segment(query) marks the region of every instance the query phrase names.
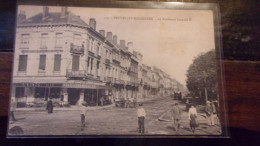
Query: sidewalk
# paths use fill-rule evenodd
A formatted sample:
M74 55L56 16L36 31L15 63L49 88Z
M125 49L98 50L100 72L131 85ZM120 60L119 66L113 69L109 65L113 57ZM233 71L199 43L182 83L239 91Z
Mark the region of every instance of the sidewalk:
M74 105L75 106L67 107L54 107L53 110L56 111L76 111L80 110L80 106ZM46 108L44 107L35 108L29 107L30 108L26 107L24 108L16 108L16 112L19 111L17 112L22 111L46 111ZM115 106L114 104L110 104L112 105L98 106L89 106L88 105L87 110L97 110L111 108Z
M80 110L80 106L76 105L74 105L70 107L54 107L53 111L76 111ZM32 108L34 107L26 107L22 108L16 108L16 112L23 111L46 111L46 107ZM141 103L145 103L159 100L162 98L167 98L167 96L163 97L151 97L140 99L139 98L138 103L143 102ZM109 104L111 105L99 106L88 106L87 109L90 110L97 110L110 108L115 107L115 104Z

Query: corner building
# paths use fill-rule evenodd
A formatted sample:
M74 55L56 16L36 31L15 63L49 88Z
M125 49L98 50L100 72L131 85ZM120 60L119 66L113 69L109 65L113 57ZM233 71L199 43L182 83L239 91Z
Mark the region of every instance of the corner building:
M112 37L112 32L108 32L105 37L105 30L96 31L96 21L92 17L89 21L89 24L85 23L80 17L68 11L66 7L61 8L61 12L49 12L48 7L44 7L42 12L27 19L24 12L19 13L16 34L15 59L14 63L13 78L12 95L17 101L20 106L27 103L34 102L43 102L50 98L57 102L64 102L73 105L78 105L81 101L85 101L91 105L99 105L101 97L108 98L113 102L112 97L123 98L128 97L124 90L129 80L127 77L127 72L130 66L131 53L127 51L127 47L118 45L116 36Z

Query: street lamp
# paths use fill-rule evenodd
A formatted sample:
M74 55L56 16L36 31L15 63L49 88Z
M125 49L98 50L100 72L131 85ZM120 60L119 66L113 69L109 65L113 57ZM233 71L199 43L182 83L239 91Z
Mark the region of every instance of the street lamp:
M207 103L208 99L207 91L206 84L206 79L207 75L205 71L203 71L204 78L205 90L205 100Z

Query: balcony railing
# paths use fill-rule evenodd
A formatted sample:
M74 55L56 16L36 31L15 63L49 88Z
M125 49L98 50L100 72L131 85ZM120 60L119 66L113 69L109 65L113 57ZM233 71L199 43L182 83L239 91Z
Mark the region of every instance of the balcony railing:
M113 59L113 62L120 65L120 61L119 61L115 59Z
M110 64L110 60L109 59L105 59L105 63L108 64Z
M71 42L71 47L70 52L74 54L83 55L84 55L84 45L80 46L75 45L72 43Z
M87 76L87 72L84 70L72 71L74 70L68 69L66 73L66 77L70 78L75 77L79 78L83 78Z
M118 84L125 84L125 81L120 79L115 79L115 83Z
M112 83L113 82L113 78L111 77L107 77L107 82L111 82Z

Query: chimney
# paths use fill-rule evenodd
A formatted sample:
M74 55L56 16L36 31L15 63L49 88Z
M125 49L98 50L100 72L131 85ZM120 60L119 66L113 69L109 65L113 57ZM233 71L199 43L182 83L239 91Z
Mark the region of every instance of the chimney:
M112 32L107 32L107 34L106 39L111 42L112 42Z
M62 7L61 10L61 17L64 17L68 14L67 7Z
M117 44L117 35L114 35L113 38L113 43L116 44Z
M105 37L105 30L99 30L99 32L101 35Z
M96 30L96 20L94 18L90 18L89 20L89 24L92 29Z
M127 45L128 50L131 51L133 50L133 42L128 42Z
M43 18L47 17L49 14L49 8L46 6L44 6L43 9Z
M20 11L18 15L18 21L17 19L18 23L23 21L27 18L26 17L25 11Z
M120 40L120 47L123 49L125 49L125 40Z

